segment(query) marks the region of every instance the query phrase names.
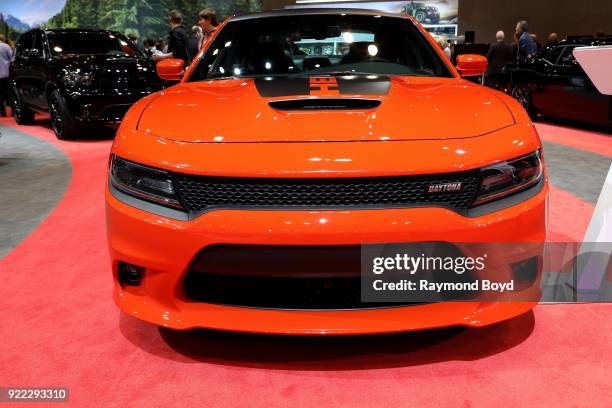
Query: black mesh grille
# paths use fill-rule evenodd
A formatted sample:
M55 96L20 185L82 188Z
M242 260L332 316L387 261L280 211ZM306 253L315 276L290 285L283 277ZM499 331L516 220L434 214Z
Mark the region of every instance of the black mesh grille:
M132 105L114 105L106 107L100 114L99 117L105 119L113 120L118 119L122 119L125 115L131 106Z
M392 307L415 303L373 303L361 301L361 284L360 275L361 247L357 245L335 246L282 246L217 244L205 248L199 253L191 264L183 283L185 296L192 301L237 306L278 309L310 309L329 310Z
M416 176L368 178L320 179L277 179L255 178L225 178L176 174L174 177L180 197L188 211L197 212L213 208L226 207L276 207L319 208L374 207L396 207L429 204L465 209L472 203L479 181L478 171L467 171L456 173ZM461 191L428 193L430 186L444 185L461 182Z

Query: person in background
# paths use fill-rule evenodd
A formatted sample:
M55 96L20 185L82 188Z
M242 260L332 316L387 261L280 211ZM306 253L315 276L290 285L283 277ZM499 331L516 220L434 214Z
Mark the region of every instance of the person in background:
M529 61L538 51L537 45L535 41L529 32L528 22L524 20L517 22L516 28L516 32L518 36L518 59L519 63Z
M512 62L515 63L518 61L519 38L519 34L515 32L513 36L513 41L510 45L511 52L512 58Z
M543 51L545 51L555 46L559 43L558 36L558 34L553 32L548 35L548 39L543 48Z
M505 43L505 33L501 30L496 33L496 43L491 45L487 54L488 64L485 83L488 86L497 89L500 87L500 81L502 74L502 69L509 64L511 64L513 59L511 47Z
M177 10L172 10L169 14L169 22L171 29L169 34L169 38L167 54L163 54L163 59L172 57L184 60L188 66L190 61L187 46L187 42L189 37L183 26L183 16L181 12Z
M187 42L187 48L190 60L194 59L199 51L202 45L203 35L203 31L201 27L196 25L192 27L191 31L191 35Z
M156 49L162 53L167 53L167 45L163 39L158 39L160 40L157 40L155 45Z
M139 44L139 40L138 36L134 33L132 32L130 32L126 34L127 38L133 43L135 47L141 51L143 51L143 50Z
M536 34L530 34L530 35L534 41L536 45L537 51L538 54L542 49L542 44L538 41L537 36Z
M452 53L448 42L445 38L441 37L436 37L438 38L435 38L438 45L449 59L451 58Z
M157 62L158 61L164 58L159 57L162 56L163 52L157 49L156 46L156 41L150 38L148 38L144 40L144 51L146 55L150 56L152 60Z
M7 116L6 110L6 106L8 103L9 74L10 65L14 58L14 53L12 48L7 42L6 37L2 34L0 34L0 116L5 117Z
M214 33L218 26L217 18L215 10L211 8L207 7L199 12L198 17L198 25L202 28L203 34L202 43L205 43Z

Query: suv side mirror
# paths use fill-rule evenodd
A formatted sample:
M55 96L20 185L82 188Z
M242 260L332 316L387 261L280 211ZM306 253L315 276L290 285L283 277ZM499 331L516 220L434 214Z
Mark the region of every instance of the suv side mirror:
M488 61L486 57L480 55L472 54L466 54L457 56L457 68L460 74L465 77L470 76L481 76L485 74L488 65Z
M185 61L180 59L169 58L158 62L156 65L157 74L161 79L171 81L179 81L182 77L184 73Z

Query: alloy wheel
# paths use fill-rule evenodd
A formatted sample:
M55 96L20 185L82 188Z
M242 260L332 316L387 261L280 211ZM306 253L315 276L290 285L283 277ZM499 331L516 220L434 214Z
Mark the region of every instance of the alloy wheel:
M522 85L519 85L515 86L512 92L512 96L522 105L524 109L528 110L529 108L529 95L528 91L526 87Z
M59 111L57 99L53 98L50 103L50 114L53 128L56 134L61 135L63 128L63 120Z
M13 117L15 118L17 122L21 122L22 108L19 99L14 95L13 94L13 99L11 105Z

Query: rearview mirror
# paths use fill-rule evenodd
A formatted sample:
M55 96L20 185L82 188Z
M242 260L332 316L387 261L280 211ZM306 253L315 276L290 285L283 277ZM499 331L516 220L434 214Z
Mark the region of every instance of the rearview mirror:
M182 77L184 73L185 61L180 59L169 58L158 62L156 65L157 74L161 79L171 81L179 81Z
M487 69L488 63L487 58L483 56L474 54L466 54L457 56L457 69L461 75L465 77L470 76L480 76L484 75Z

